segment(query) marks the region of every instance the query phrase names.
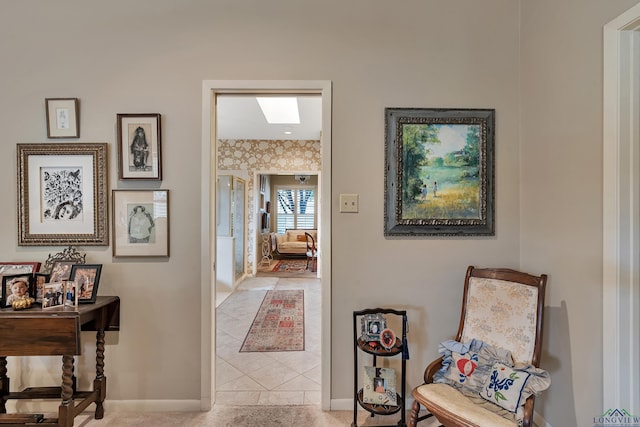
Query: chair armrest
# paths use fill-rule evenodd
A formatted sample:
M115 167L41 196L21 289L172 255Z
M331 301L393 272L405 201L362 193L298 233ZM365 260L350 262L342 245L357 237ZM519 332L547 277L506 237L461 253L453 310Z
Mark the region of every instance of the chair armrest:
M432 383L434 373L438 371L442 366L443 357L439 357L439 358L430 363L425 370L424 375L424 382L427 383Z

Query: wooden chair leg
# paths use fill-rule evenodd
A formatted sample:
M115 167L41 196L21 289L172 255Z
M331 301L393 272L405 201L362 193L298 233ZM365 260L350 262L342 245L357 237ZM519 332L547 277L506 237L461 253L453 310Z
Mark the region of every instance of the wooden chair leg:
M418 420L418 416L420 409L420 405L418 401L414 399L412 406L409 418L408 427L416 427L417 422Z

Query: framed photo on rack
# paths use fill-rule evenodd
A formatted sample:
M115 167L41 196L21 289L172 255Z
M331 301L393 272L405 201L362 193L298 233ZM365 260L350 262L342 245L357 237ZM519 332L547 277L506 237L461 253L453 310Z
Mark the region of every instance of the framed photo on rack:
M380 334L383 330L387 328L386 319L383 315L379 314L368 314L361 317L361 339L364 341L374 341L378 342L380 339Z
M51 139L58 138L79 138L79 119L78 98L45 98L46 110L47 132L47 137Z
M113 256L144 257L169 257L169 190L112 190L113 196L112 204L113 210L112 218L113 224Z
M102 246L108 245L107 205L107 143L52 143L47 144L17 144L18 166L18 246L41 246L75 244Z
M494 205L494 163L495 109L434 109L412 108L385 108L385 186L384 235L412 237L419 236L495 236Z
M119 166L119 179L124 180L132 179L155 180L162 180L161 131L161 115L156 113L147 114L117 114L117 131Z

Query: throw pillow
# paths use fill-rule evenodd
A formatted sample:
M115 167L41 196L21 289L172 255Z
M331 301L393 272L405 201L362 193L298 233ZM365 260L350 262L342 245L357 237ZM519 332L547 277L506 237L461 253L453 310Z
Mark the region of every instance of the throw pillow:
M296 240L299 242L305 242L306 240L306 235L300 235L300 234L296 236Z
M527 381L532 374L525 371L514 369L501 363L495 363L492 367L491 373L486 380L482 390L479 395L487 400L492 402L509 411L515 413L522 403L523 404L527 397L524 392Z

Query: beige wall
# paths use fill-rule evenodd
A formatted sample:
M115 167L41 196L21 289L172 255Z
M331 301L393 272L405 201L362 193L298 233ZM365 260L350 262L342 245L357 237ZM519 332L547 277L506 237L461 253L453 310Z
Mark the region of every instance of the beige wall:
M167 260L113 260L110 247L86 247L88 262L104 264L100 293L121 295L123 331L109 338L106 358L110 400L198 400L200 395L200 206L201 86L205 79L276 79L329 80L333 81L332 225L332 399L352 398L351 311L381 305L409 310L410 335L409 387L419 383L425 364L435 357L438 343L456 332L464 270L467 265L512 267L549 275L545 365L552 373L553 385L536 409L554 426L588 425L601 408L601 215L602 25L638 1L565 0L408 0L397 2L377 0L275 1L249 0L153 0L93 2L78 0L0 0L0 56L2 63L0 110L0 179L8 208L0 211L1 260L43 260L59 247L16 247L15 143L46 142L44 97L80 97L81 141L110 143L110 188L166 188L171 190L172 256ZM496 108L496 237L485 238L383 238L384 107L461 107ZM116 177L115 114L158 111L163 117L164 182L119 182ZM59 361L33 359L10 362L30 369L12 377L16 385L29 380L44 381L43 369ZM339 193L359 193L360 212L356 215L337 213ZM92 367L90 346L79 368Z

